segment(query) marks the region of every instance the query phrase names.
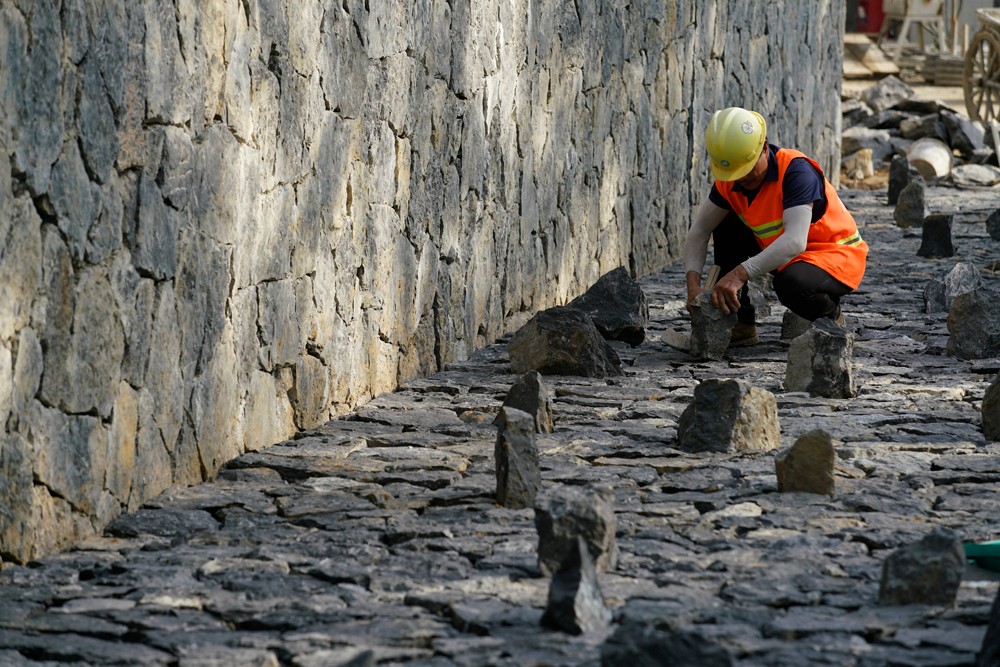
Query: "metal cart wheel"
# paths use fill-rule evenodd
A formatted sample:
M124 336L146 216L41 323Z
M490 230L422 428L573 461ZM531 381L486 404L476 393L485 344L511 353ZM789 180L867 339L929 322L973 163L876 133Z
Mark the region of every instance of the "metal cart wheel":
M963 86L966 107L971 119L980 121L986 124L1000 116L1000 34L989 28L983 28L976 33L966 53L964 61Z

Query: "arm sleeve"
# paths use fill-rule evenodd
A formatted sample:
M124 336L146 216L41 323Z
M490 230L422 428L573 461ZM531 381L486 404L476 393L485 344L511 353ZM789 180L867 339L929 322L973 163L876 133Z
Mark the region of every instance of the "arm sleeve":
M800 205L783 211L783 232L779 237L760 253L743 262L742 265L751 278L756 277L780 267L792 260L805 250L812 216L812 205Z
M709 239L713 231L722 221L728 213L727 209L721 208L707 199L699 209L692 225L685 239L683 250L684 272L693 271L700 273L704 266L707 256L707 248Z

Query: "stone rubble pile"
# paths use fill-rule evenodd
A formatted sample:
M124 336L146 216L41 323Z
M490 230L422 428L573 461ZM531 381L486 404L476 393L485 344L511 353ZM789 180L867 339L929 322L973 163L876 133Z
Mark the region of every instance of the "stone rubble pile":
M727 350L721 359L701 359L660 343L663 331L688 327L682 266L640 280L650 313L642 344L603 340L621 361L618 375L545 374L544 378L513 367L512 337L288 441L230 460L215 481L167 492L113 522L106 534L31 564L0 569L0 664L15 667L84 665L228 667L232 665L425 665L438 667L655 664L667 654L678 664L727 667L972 665L997 655L1000 574L965 563L955 545L998 539L1000 358L948 354L949 340L973 334L950 326L945 310L926 311L922 287L964 261L978 269L982 290L1000 289L1000 248L982 222L996 206L993 194L926 184L928 206L953 215L953 260L919 257L920 233L897 225L883 192L848 191L842 194L873 250L864 284L844 300L857 392L852 397L830 398L784 387L793 338L782 337L787 311L775 303L758 321L760 344ZM521 450L537 459L537 488L517 505L499 502L498 449ZM551 400L552 432L539 429L537 416L505 402L520 382L539 404ZM933 575L937 591L917 599L896 597Z

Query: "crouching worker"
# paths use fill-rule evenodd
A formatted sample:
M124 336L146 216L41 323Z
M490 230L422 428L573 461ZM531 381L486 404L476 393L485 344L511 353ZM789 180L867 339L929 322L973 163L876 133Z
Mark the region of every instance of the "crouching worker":
M766 123L760 114L736 106L714 112L705 133L705 142L715 183L707 200L700 208L684 242L683 255L686 277L688 310L694 298L702 292L701 272L706 260L709 237L713 239L715 263L721 267L720 278L710 293L713 304L726 313L737 311L730 347L757 343L755 315L746 290L747 280L771 272L774 289L779 301L794 313L811 321L825 316L844 325L839 299L859 287L865 270L868 247L859 234L856 223L816 162L795 149L783 148L766 142Z

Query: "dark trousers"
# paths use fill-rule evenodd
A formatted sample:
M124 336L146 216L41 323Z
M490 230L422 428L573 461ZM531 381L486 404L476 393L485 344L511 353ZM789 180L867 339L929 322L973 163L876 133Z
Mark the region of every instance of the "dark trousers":
M824 317L835 319L840 313L840 298L853 290L822 269L806 262L801 261L790 264L780 271L773 271L773 286L779 301L791 311L809 321ZM743 223L735 213L730 213L713 232L714 262L720 266L720 276L726 274L747 259L759 253L760 249L751 230ZM740 292L740 307L737 314L739 322L754 324L755 313L745 286Z

